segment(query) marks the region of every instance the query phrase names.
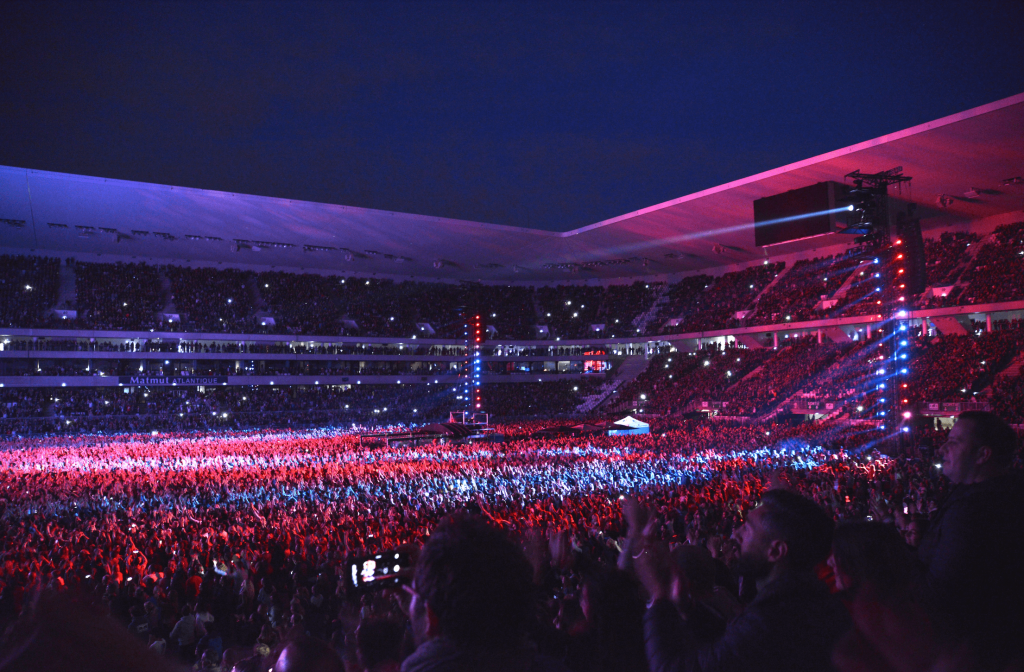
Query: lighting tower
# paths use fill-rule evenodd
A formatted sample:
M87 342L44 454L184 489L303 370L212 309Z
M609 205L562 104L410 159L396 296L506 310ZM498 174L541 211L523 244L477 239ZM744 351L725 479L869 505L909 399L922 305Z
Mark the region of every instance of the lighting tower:
M482 376L482 346L485 335L481 315L465 307L460 307L459 312L463 326L463 341L465 349L460 369L459 380L456 390L456 410L451 414L452 418L461 417L461 422L469 422L474 415L483 412L483 403L481 390Z
M471 402L470 411L475 414L483 412L481 388L482 380L481 374L482 362L482 343L485 334L480 314L475 314L470 323L470 330L473 340L472 345L471 378Z
M873 386L878 400L871 413L894 439L895 449L901 450L913 414L909 406L909 377L911 370L911 352L910 344L911 326L909 305L912 294L919 291L917 278L912 284L907 270L911 268L910 248L919 246L909 245L906 234L920 238L920 230L915 220L898 219L898 230L893 237L891 216L892 206L888 197L888 187L894 185L902 192L902 184L908 184L912 178L902 174L902 166L879 173L867 174L857 170L845 176L854 183L846 199L854 205L843 233L857 234L856 242L864 245L873 262L874 304L885 355L882 363L873 364L875 376Z

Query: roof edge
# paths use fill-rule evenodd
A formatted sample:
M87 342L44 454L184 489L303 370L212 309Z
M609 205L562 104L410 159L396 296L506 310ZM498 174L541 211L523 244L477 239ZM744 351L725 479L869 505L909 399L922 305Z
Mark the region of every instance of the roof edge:
M197 193L216 198L234 197L255 201L268 201L276 203L294 203L333 209L349 210L378 216L389 215L418 220L425 224L438 222L471 227L481 227L487 229L513 231L551 237L556 237L557 233L548 230L458 219L431 215L385 210L340 204L231 192L174 185L169 185L61 172L13 166L0 165L0 171L27 175L41 175L84 182L105 183L114 183L127 187L154 190L173 190Z
M859 151L979 116L1018 104L1024 103L1024 92L1000 100L908 128L823 154L703 190L658 204L627 213L586 226L561 233L559 237L570 237L609 225L734 188Z

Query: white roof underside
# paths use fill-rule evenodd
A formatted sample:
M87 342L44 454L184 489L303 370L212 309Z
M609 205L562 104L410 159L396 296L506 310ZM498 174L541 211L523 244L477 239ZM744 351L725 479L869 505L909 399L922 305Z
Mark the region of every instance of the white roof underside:
M409 214L5 167L0 170L0 247L58 255L111 255L183 262L258 265L290 270L315 269L344 273L492 282L541 282L659 276L756 261L765 255L753 242L753 200L826 180L843 181L844 175L858 169L871 174L899 166L914 180L901 196L918 204L925 228L944 226L1024 209L1024 185L1003 185L1005 179L1024 175L1024 93L997 102L575 230L559 233ZM833 234L771 248L772 256L847 242L850 238ZM939 208L936 201L944 194L955 198L948 208ZM976 199L962 197L972 188L980 192ZM234 252L232 241L243 241Z

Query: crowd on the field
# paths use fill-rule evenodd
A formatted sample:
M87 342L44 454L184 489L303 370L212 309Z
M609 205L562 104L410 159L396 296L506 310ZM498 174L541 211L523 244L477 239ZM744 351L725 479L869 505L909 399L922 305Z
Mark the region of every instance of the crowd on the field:
M135 651L149 670L181 663L200 670L624 670L821 669L835 661L843 670L890 653L876 640L860 641L864 609L887 610L889 645L913 635L918 666L954 655L1002 665L1021 643L1007 634L1020 619L995 624L985 609L1019 596L1020 578L1011 572L1020 543L1020 491L1005 488L1013 455L1004 455L999 424L984 418L975 421L975 443L957 447L962 434L927 433L895 458L882 454L886 436L866 426L837 424L736 426L694 421L656 427L647 435L530 440L521 434L536 427L504 427L504 443L368 446L352 435L326 431L25 439L6 444L0 482L0 621L10 625L2 647L25 665L53 654L43 646L51 627L56 649L83 656L96 629L68 619L87 603L128 628L116 650ZM396 552L414 561L411 588L356 590L351 575ZM1001 505L990 526L964 529L986 497ZM972 535L967 550L949 542L950 535ZM982 563L994 574L975 575Z

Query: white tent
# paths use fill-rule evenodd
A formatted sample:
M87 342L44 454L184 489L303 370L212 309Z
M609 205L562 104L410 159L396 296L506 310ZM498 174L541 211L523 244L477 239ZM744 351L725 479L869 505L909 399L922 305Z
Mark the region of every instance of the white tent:
M619 428L609 429L608 434L610 436L637 434L647 434L651 431L649 424L630 416L629 416L614 422L613 427Z

